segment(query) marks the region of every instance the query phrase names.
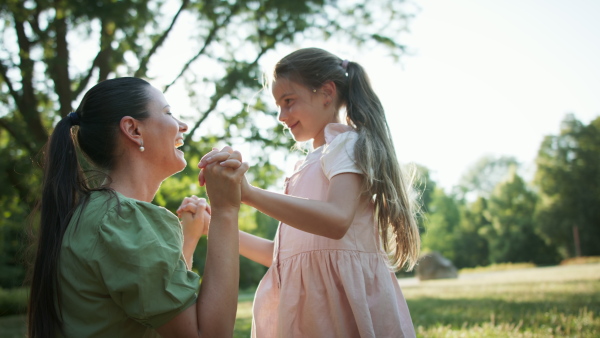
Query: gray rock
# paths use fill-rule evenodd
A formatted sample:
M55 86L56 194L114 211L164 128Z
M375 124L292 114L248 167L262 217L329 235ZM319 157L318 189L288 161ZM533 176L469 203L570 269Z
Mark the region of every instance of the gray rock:
M457 278L458 274L456 268L451 261L442 256L439 252L431 252L421 256L421 257L416 268L416 275L419 280L444 279L445 278Z

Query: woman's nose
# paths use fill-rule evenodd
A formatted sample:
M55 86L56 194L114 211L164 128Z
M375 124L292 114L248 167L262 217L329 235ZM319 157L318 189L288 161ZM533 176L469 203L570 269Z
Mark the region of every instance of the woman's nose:
M188 130L188 125L185 123L181 121L177 121L179 122L179 130L183 133L187 132Z

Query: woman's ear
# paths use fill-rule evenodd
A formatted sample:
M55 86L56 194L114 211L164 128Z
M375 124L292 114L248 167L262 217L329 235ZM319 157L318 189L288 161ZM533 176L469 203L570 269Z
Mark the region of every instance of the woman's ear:
M137 120L129 116L124 116L120 122L120 130L124 137L128 140L132 141L137 146L143 146L143 140L142 135L140 129L140 121Z

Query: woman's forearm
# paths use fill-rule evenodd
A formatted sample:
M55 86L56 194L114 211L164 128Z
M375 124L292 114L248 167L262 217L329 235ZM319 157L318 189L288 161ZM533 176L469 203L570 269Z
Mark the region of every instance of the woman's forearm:
M233 328L237 309L239 281L239 260L238 209L232 208L225 208L221 209L213 208L213 214L209 231L209 238L205 268L197 303L197 313L200 332L202 337L232 337L233 331L224 332L222 328Z

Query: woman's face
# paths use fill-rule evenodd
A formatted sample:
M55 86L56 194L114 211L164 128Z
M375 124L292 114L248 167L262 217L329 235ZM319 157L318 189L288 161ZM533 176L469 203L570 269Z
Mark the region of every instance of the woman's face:
M155 169L164 173L165 177L170 176L182 170L186 167L186 162L183 151L176 148L183 146L183 134L188 130L188 126L173 116L169 106L162 92L155 88L150 86L149 88L150 96L150 101L148 105L149 117L142 121L143 127L143 135L144 155L149 158L156 164Z

